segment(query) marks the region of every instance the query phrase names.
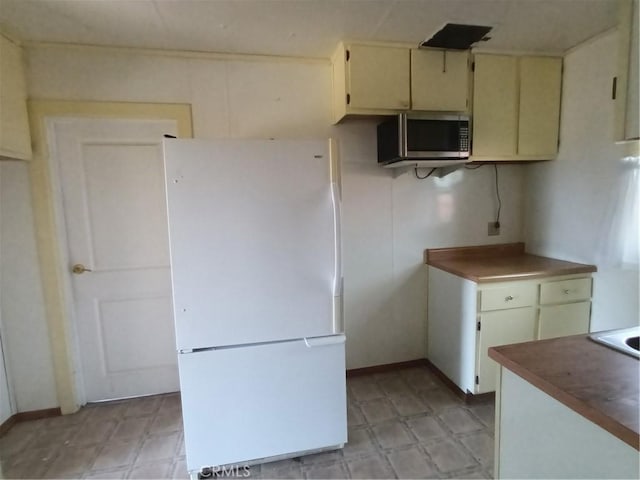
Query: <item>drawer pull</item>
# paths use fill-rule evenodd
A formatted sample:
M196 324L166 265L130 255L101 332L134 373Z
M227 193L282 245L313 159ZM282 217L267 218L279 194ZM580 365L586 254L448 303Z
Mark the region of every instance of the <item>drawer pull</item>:
M564 289L563 292L566 296L567 295L570 293L570 289Z
M514 300L514 297L510 295L506 297L505 296L505 301L508 301L506 302Z

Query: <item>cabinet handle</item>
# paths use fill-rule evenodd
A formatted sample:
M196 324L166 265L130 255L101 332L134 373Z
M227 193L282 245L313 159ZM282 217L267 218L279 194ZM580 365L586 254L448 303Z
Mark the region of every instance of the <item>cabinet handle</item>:
M85 272L91 272L92 270L85 267L84 265L80 264L74 264L72 268L72 272L75 274L81 274Z
M506 302L514 300L514 297L510 295L506 297L505 296L505 301L508 301Z
M564 289L563 292L566 296L567 295L570 293L570 289Z

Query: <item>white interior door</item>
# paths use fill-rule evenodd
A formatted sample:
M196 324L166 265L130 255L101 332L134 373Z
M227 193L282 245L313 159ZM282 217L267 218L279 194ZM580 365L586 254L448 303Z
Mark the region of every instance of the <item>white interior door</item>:
M170 269L161 141L165 133L175 134L176 124L171 120L67 119L50 119L49 123L54 161L61 194L61 218L68 247L67 265L70 279L74 317L87 402L175 391L179 389L171 300Z

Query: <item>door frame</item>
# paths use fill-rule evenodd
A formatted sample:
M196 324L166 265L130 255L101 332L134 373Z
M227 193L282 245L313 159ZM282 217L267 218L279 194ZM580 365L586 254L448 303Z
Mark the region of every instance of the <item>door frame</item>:
M63 414L74 413L85 401L73 316L73 307L66 259L68 255L65 230L61 207L62 203L61 192L51 153L51 139L47 134L48 119L57 117L154 120L163 119L176 121L178 137L190 139L193 135L191 105L186 104L39 100L29 100L28 107L33 149L33 157L29 164L29 174L41 278L58 402Z
M0 428L12 418L11 417L17 413L17 409L13 386L13 382L11 370L8 364L8 359L6 345L6 336L1 313L0 315L0 358L4 372L8 394L9 404L9 410L10 414L8 418L4 419L4 421L0 419Z

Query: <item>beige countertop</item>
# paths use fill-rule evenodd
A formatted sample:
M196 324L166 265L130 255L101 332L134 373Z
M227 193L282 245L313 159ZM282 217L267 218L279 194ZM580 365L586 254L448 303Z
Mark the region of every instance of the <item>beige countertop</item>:
M640 359L616 351L589 339L586 334L489 348L489 357L529 382L552 397L617 437L634 448L640 451Z
M565 275L596 272L597 268L593 265L582 264L529 254L526 253L524 243L507 244L467 247L429 249L425 251L425 263L429 265L478 283L514 280L522 280L557 275Z

